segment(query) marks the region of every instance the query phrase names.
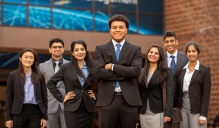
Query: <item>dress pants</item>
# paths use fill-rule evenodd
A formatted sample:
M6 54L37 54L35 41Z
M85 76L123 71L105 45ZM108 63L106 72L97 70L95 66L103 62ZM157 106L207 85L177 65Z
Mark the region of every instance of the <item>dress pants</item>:
M180 124L180 128L207 128L207 123L204 124L199 126L198 123L200 115L201 114L192 114L190 111L190 102L189 97L185 98L183 96L183 105L181 109L182 115L182 120Z
M13 118L13 128L41 128L40 124L41 120L41 112L38 106L39 105L28 104L24 104L22 110L20 114L16 115L14 113Z
M124 95L114 95L114 97L110 105L108 106L100 107L100 128L135 128L138 116L138 107L134 106L132 106L128 105L123 96Z
M66 125L64 117L64 112L61 108L60 105L58 109L55 113L48 114L47 128L67 128Z

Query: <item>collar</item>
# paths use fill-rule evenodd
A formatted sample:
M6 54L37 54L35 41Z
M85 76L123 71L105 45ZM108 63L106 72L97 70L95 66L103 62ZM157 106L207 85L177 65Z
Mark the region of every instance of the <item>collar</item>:
M125 42L125 39L120 42L116 42L116 41L112 39L113 46L116 47L116 44L119 43L121 44L121 48L122 48Z
M30 74L29 75L25 73L26 76L31 76L32 72L32 68L30 71Z
M200 63L197 59L197 61L196 65L194 69L197 70L199 70ZM183 69L186 69L188 72L189 69L188 68L189 62L188 62Z
M59 65L60 64L63 64L63 58L59 59L61 60L55 60L53 57L52 59L52 63L55 64L55 61L60 61Z
M173 54L171 54L167 52L167 57L171 58L169 57L171 56L175 56L176 59L178 51L177 49L176 52Z

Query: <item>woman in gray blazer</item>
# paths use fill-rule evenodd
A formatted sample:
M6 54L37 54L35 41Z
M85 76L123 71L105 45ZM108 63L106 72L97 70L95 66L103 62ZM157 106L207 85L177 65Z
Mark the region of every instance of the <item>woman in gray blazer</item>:
M186 66L185 65L182 69L178 70L175 77L176 77L175 87L176 91L175 91L177 98L175 102L177 103L177 107L181 108L182 116L181 128L207 128L207 119L208 111L210 96L211 83L210 68L205 66L198 61L198 58L200 53L200 49L199 45L195 42L190 42L186 45L185 52L189 61Z
M96 97L93 92L92 90L95 86L97 82L95 77L93 65L93 60L88 51L87 52L87 47L84 41L80 40L76 40L72 42L71 47L71 62L66 63L61 66L59 71L51 77L47 84L48 88L53 96L59 101L64 103L64 112L66 124L67 128L92 128L93 126L95 107L95 103ZM56 86L56 85L59 81L63 81L65 86L66 94L67 95L63 96Z
M20 52L19 59L19 67L14 71L10 73L8 78L6 90L6 127L9 128L42 128L46 127L48 99L47 101L47 92L45 80L38 67L39 62L36 54L34 50L32 49L25 49Z

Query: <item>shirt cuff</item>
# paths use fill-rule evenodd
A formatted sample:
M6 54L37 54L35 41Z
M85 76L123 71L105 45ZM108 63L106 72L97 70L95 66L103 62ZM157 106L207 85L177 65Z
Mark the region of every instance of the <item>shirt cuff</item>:
M200 116L199 119L207 121L206 120L208 119L206 117L202 116Z
M111 69L112 72L113 70L114 64L112 64Z

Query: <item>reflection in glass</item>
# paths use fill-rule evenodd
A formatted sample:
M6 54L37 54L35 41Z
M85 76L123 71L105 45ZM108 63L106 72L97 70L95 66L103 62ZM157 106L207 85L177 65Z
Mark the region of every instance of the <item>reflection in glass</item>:
M92 9L92 0L53 0L53 6L56 6L66 8L83 8Z
M163 12L163 0L139 0L139 12L150 13L158 13L162 14Z
M26 6L18 5L14 5L4 4L4 25L11 26L26 26Z
M46 7L45 7L29 6L28 11L29 9L29 25L30 27L41 28L50 28L50 17L51 19L50 12L50 8Z
M144 15L140 15L139 18L139 33L145 35L162 35L163 33L163 16L152 16Z
M50 6L50 0L29 0L29 4L36 5L49 6Z
M26 4L26 0L4 0L4 2L14 3L21 4Z
M109 31L108 22L109 18L107 13L105 12L103 12L97 11L95 14L94 18L95 22L95 31L100 31L105 32Z
M2 10L2 4L0 4L0 26L2 23L2 12L1 14Z
M53 18L53 28L60 29L78 30L90 31L93 30L93 26L92 22L93 20L93 16L91 10L82 10L84 11L78 10L69 10L65 9L53 8L52 12Z

